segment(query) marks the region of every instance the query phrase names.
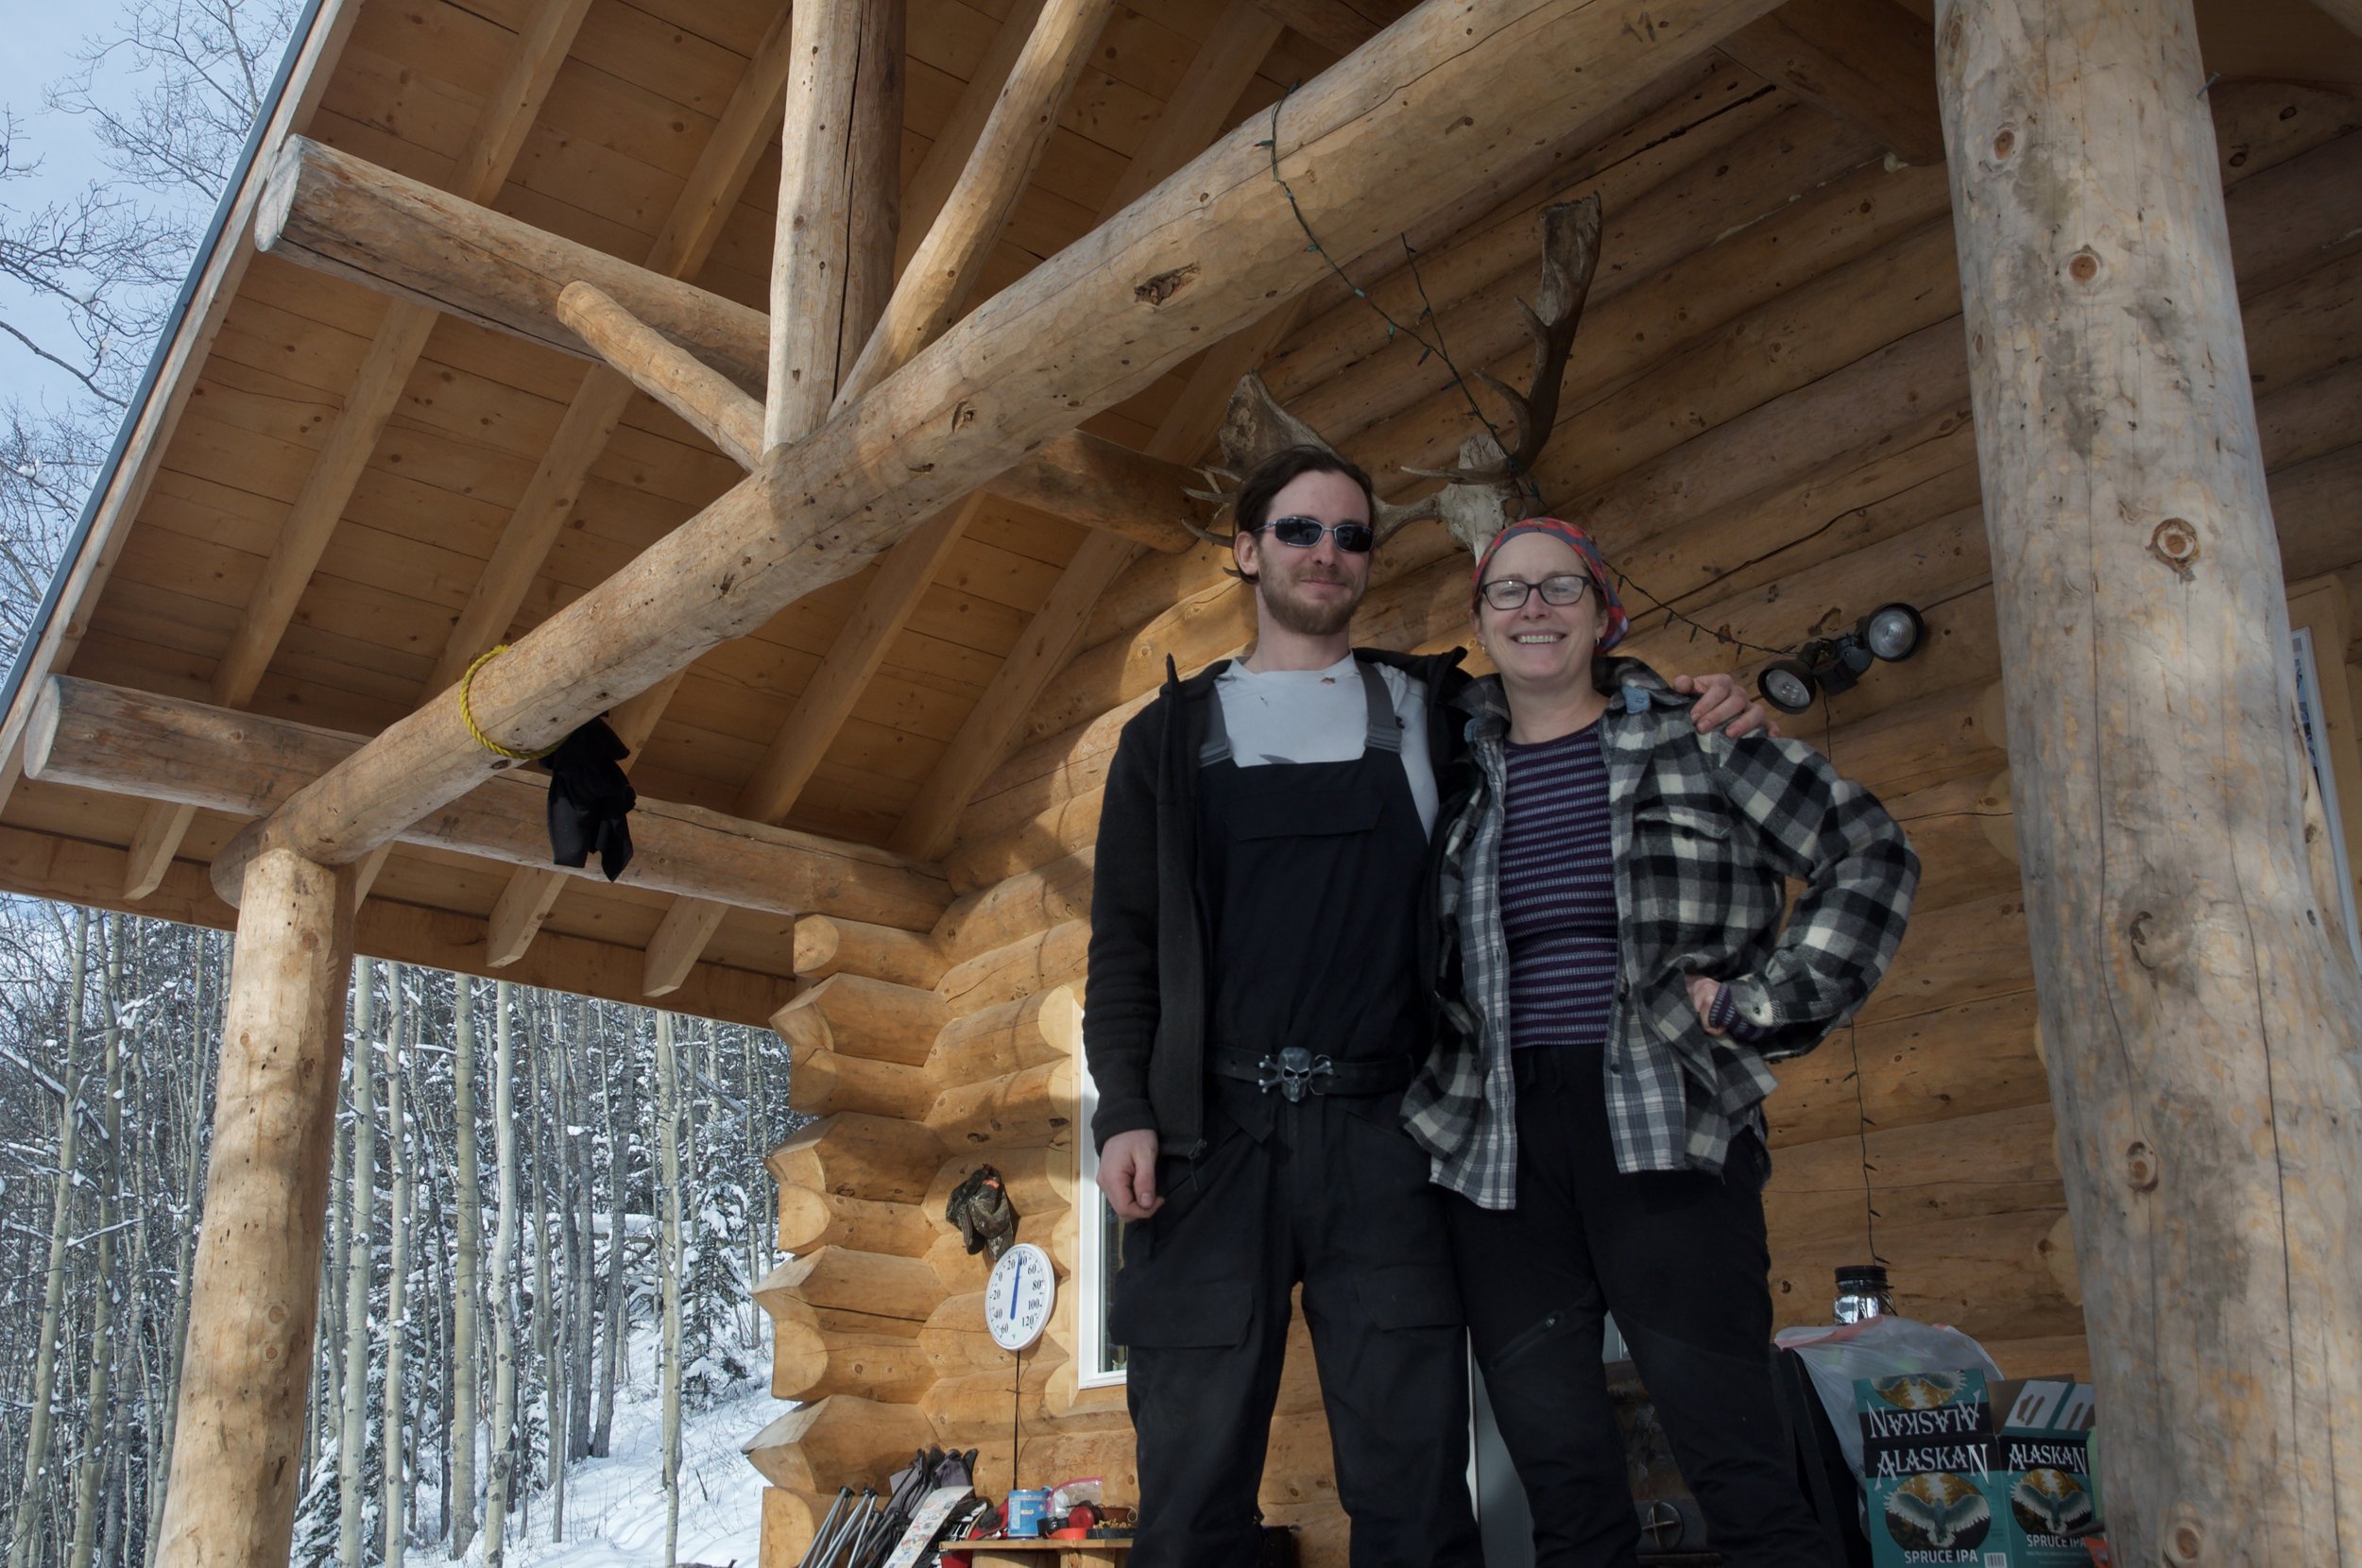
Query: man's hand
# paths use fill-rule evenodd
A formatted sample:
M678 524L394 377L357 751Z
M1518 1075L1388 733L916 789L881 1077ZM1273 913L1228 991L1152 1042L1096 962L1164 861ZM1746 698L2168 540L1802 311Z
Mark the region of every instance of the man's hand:
M1704 676L1676 675L1671 683L1676 690L1697 697L1692 708L1693 724L1703 733L1721 726L1726 735L1734 739L1760 731L1776 739L1782 732L1763 704L1748 699L1735 676L1720 673Z
M1710 1036L1720 1038L1728 1032L1725 1029L1716 1027L1711 1020L1710 1012L1722 985L1720 980L1703 976L1693 974L1687 977L1686 984L1689 997L1704 1031Z
M1100 1150L1097 1183L1119 1219L1129 1221L1146 1219L1160 1208L1164 1200L1155 1190L1159 1138L1154 1129L1138 1129L1110 1135Z

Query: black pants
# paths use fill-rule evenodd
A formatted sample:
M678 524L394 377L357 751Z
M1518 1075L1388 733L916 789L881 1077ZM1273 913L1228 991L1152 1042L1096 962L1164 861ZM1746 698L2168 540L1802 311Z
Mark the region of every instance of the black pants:
M1602 1317L1612 1310L1706 1522L1710 1538L1730 1568L1829 1568L1824 1539L1797 1486L1789 1441L1771 1380L1769 1259L1759 1190L1767 1167L1759 1139L1742 1133L1722 1177L1695 1172L1623 1175L1616 1167L1597 1053L1567 1048L1517 1053L1517 1207L1489 1212L1455 1196L1447 1209L1478 1361L1503 1437L1533 1512L1537 1568L1623 1568L1635 1562L1637 1534L1622 1444L1602 1373Z
M1292 1288L1299 1280L1328 1421L1339 1499L1352 1521L1352 1568L1481 1568L1466 1482L1468 1411L1462 1306L1452 1275L1440 1191L1427 1183L1427 1162L1397 1125L1399 1095L1237 1107L1251 1121L1270 1120L1259 1136L1210 1103L1207 1151L1195 1161L1160 1161L1161 1212L1126 1229L1110 1329L1128 1349L1128 1400L1136 1429L1141 1512L1131 1568L1234 1568L1258 1560L1257 1498L1285 1352Z

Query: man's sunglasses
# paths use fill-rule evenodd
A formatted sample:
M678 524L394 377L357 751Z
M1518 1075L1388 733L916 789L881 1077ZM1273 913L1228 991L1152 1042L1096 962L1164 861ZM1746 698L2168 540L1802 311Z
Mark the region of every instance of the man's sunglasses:
M1493 579L1483 584L1480 590L1484 601L1497 610L1515 611L1526 604L1532 592L1538 590L1546 604L1558 606L1578 605L1594 587L1591 578L1581 573L1568 572L1550 575L1534 584L1516 578Z
M1298 549L1315 549L1325 534L1333 534L1338 550L1349 554L1366 554L1375 547L1375 529L1370 523L1355 521L1326 524L1315 519L1303 516L1289 516L1272 520L1260 526L1281 543Z

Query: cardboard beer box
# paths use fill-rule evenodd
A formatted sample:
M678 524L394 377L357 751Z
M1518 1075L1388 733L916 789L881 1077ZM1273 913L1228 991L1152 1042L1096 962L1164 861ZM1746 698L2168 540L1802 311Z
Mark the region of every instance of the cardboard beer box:
M1966 1564L1985 1568L2088 1568L2090 1558L2078 1537L2099 1522L2087 1453L2095 1406L2090 1386L2059 1379L1987 1383L1982 1371L1969 1369L1857 1380L1857 1411L1863 1438L1865 1509L1875 1568L1913 1568L1926 1564Z
M2089 1441L2095 1423L2096 1402L2092 1386L2064 1379L2029 1379L1994 1385L1993 1406L2001 1413L1991 1491L1995 1517L2004 1526L2011 1568L2088 1568L2090 1557L2080 1537L2100 1526L2099 1502L2089 1457Z
M1856 1381L1856 1406L1863 1441L1865 1512L1875 1568L1912 1568L1931 1564L1969 1564L1978 1568L2011 1568L1989 1490L1995 1460L1995 1430L1984 1374L1979 1369L1914 1372Z

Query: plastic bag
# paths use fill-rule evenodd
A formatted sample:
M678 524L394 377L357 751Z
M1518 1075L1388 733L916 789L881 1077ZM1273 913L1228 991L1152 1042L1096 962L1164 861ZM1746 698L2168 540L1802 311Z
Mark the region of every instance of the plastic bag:
M1856 1409L1855 1380L1914 1372L1980 1368L1993 1380L2002 1375L1999 1368L1974 1338L1955 1328L1888 1315L1831 1328L1800 1327L1784 1330L1774 1338L1778 1346L1800 1355L1827 1414L1848 1464L1858 1477L1863 1468L1862 1438Z

